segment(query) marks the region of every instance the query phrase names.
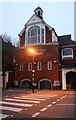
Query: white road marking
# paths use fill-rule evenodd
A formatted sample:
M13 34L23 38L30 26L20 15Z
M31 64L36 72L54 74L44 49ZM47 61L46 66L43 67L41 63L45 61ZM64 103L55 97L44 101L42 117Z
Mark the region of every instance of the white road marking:
M58 98L57 101L60 101Z
M44 108L39 111L44 111L48 109L49 108Z
M52 105L53 104L49 104L48 106L47 104L47 107L51 107Z
M54 97L58 95L53 95L49 97Z
M41 98L43 99L38 98L40 99L31 98L23 97L13 97L19 99L23 99L34 100L38 100L42 101L46 99Z
M55 104L58 105L62 105L60 106L68 105L68 106L72 105L76 105L76 104Z
M52 104L55 104L57 102L52 102Z
M41 113L38 112L34 114L33 113L32 117L35 117L39 115Z
M19 102L23 102L36 103L40 103L40 101L36 101L30 100L31 101L27 100L22 100L14 99L6 98L3 100L12 101L16 102L14 101Z
M9 116L10 115L2 114L0 112L0 118L5 118Z
M21 111L22 109L17 108L13 107L15 108L12 107L0 106L0 110L4 110L17 112Z
M6 96L4 97L8 97L10 96Z
M32 104L21 104L23 103L19 104L21 103L8 102L4 101L0 101L0 104L3 104L12 105L24 107L32 107L34 105Z
M59 98L62 100L63 98L64 97Z

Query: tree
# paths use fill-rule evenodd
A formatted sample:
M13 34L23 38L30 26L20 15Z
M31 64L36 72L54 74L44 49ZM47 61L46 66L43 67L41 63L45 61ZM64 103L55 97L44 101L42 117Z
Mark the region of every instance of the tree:
M2 69L3 83L3 89L5 89L5 81L6 71L14 71L15 65L13 61L13 59L15 55L15 47L12 43L12 38L11 37L6 35L2 35ZM12 81L11 80L11 82L12 82Z

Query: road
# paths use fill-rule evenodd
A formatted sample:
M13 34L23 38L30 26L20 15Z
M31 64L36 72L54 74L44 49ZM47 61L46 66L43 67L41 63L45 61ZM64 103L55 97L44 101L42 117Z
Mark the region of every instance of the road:
M66 118L69 120L72 119L70 120L76 119L76 91L68 91L48 90L37 91L34 93L33 94L30 90L27 94L25 91L20 92L12 90L12 91L10 90L6 92L3 92L2 97L2 102L0 99L0 111L1 109L2 113L0 113L0 118L2 118L2 120L8 119L13 120L11 119L15 120L15 118L20 118L20 119L21 120L21 118L23 118L26 120L25 118L27 118L27 120L30 118L31 119L38 118L36 119L41 118L49 119L51 120L57 118L55 119L59 118L59 120L62 120ZM2 107L1 105L2 103Z

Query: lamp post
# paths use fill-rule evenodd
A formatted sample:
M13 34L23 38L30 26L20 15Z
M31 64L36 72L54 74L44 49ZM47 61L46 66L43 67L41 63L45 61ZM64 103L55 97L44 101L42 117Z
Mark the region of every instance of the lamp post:
M34 94L34 72L35 74L34 65L34 56L35 52L34 49L30 48L32 49L29 49L29 51L33 56L33 62L32 60L33 64L32 69L33 67L32 72L32 91Z

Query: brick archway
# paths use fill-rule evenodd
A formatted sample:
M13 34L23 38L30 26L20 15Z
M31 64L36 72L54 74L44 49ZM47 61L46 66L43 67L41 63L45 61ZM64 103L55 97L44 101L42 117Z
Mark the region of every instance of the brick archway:
M76 72L70 71L71 72L67 72L66 75L66 89L76 89Z
M41 89L52 89L52 84L50 80L45 78L43 79L41 79L38 84L38 88Z
M32 87L32 81L28 79L24 79L22 80L21 80L20 84L20 88L29 89L33 88Z

